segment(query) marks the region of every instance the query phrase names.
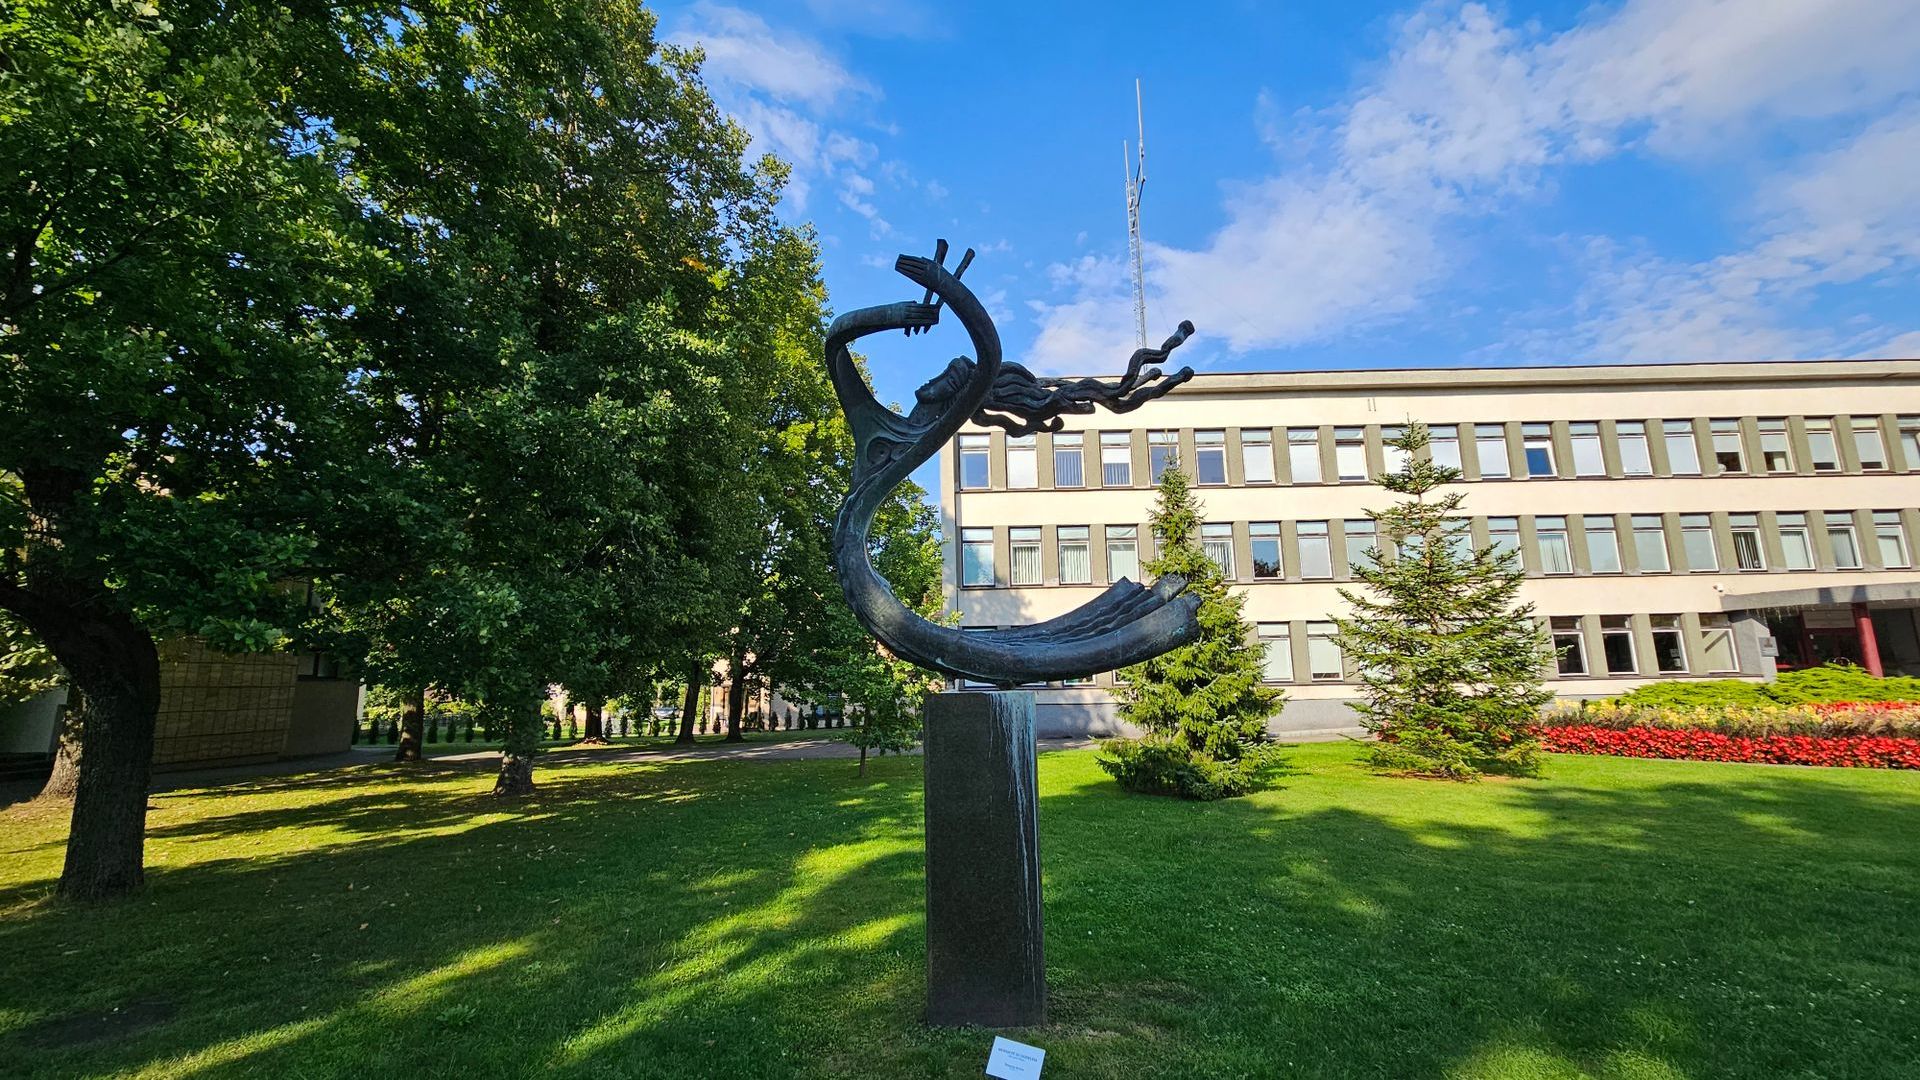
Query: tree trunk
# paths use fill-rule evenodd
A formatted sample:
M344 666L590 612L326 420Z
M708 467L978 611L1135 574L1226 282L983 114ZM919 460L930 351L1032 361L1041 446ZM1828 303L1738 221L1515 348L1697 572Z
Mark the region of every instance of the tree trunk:
M70 800L76 796L83 747L81 718L84 707L81 694L77 688L69 687L67 700L60 715L58 744L51 773L39 796L43 799Z
M143 885L144 826L160 689L158 655L152 636L128 615L90 606L73 606L16 591L8 604L42 640L68 673L69 683L80 694L83 708L79 718L82 768L78 772L64 867L57 891L64 899L83 901L104 900L128 894Z
M586 744L598 745L607 743L604 730L603 705L596 701L585 704L586 719L585 736L581 741Z
M504 721L506 729L499 772L493 794L498 797L519 797L532 794L535 790L532 771L544 723L538 695L529 704L517 709L510 706Z
M675 740L676 744L691 744L695 742L694 727L700 699L702 686L708 669L703 658L696 658L691 662L687 680L678 736Z
M725 742L744 742L744 735L741 728L747 692L746 664L743 647L736 647L730 664L727 709L727 731Z
M402 700L400 722L401 735L394 761L399 762L417 762L423 759L424 733L424 688L406 692Z

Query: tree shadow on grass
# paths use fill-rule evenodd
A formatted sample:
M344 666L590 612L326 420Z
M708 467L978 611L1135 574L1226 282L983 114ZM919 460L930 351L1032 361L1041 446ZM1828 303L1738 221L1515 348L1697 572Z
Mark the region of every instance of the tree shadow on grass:
M1911 912L1920 901L1920 856L1898 838L1920 835L1920 794L1749 769L1736 784L1701 781L1697 772L1580 766L1541 782L1473 786L1375 780L1333 769L1296 770L1286 791L1205 806L1119 793L1085 755L1047 755L1041 815L1053 1023L1028 1035L1049 1050L1049 1075L1100 1076L1897 1076L1920 1052L1903 1014L1920 998ZM253 788L225 813L161 822L182 860L156 869L146 895L101 909L30 907L0 925L0 1054L24 1075L314 1075L742 1077L979 1076L987 1036L925 1029L918 760L892 759L858 782L846 762L551 769L543 796L504 810L455 783ZM167 1021L113 1039L48 1046L46 1027L135 1002L170 1005ZM283 842L269 856L222 850L269 834Z

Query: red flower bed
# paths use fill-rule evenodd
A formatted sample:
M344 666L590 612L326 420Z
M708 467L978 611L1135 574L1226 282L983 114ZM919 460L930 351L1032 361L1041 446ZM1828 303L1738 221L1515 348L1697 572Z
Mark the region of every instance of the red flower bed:
M1614 728L1578 724L1546 727L1541 731L1543 748L1553 752L1672 759L1846 767L1920 769L1920 739L1882 736L1837 737L1800 735L1734 736L1707 730L1642 727Z

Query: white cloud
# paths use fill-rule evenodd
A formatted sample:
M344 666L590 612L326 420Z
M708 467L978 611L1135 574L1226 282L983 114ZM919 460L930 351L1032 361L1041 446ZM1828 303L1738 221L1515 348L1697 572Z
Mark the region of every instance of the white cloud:
M702 46L707 58L702 70L710 81L744 87L782 102L801 102L815 109L831 106L844 96L879 96L878 88L851 73L813 40L796 34L778 34L758 15L735 7L705 2L694 5L686 22L668 37L674 43Z
M1794 355L1872 334L1813 334L1784 328L1778 308L1816 284L1858 281L1913 265L1920 236L1920 127L1908 113L1882 114L1920 86L1920 6L1909 0L1631 0L1590 10L1576 26L1557 34L1507 23L1481 4L1430 5L1401 21L1388 56L1332 109L1289 113L1263 92L1253 118L1263 138L1290 159L1278 176L1239 187L1227 203L1227 223L1197 249L1149 245L1150 312L1156 320L1188 317L1236 351L1317 343L1415 311L1472 256L1471 223L1524 199L1549 198L1554 171L1632 151L1690 160L1760 134L1801 140L1843 138L1780 177L1761 179L1748 212L1755 220L1750 246L1717 259L1679 263L1629 246L1595 239L1581 262L1591 276L1555 348L1600 350L1608 358L1643 359ZM1132 320L1125 267L1114 262L1111 278L1091 282L1080 263L1062 275L1066 297L1036 306L1042 362L1080 372L1105 365L1104 356L1074 354L1106 345ZM1544 345L1521 332L1511 344L1529 352Z

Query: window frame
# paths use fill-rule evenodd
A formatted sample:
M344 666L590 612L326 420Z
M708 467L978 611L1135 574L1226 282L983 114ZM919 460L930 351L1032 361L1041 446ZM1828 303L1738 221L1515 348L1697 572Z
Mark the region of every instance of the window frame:
M996 545L992 527L966 527L960 529L960 588L997 588ZM969 554L983 549L986 554L985 566L986 581L973 580L971 571L976 565L969 561Z
M1009 553L1009 573L1008 586L1013 587L1029 587L1044 585L1044 531L1042 526L1008 527ZM1022 580L1020 570L1020 556L1023 550L1031 550L1033 573L1032 580Z
M1325 484L1325 472L1321 454L1320 432L1318 428L1300 428L1290 427L1286 429L1289 463L1289 479L1291 484ZM1304 478L1298 454L1302 448L1310 451L1307 460L1311 466L1311 478Z
M1179 451L1178 430L1166 429L1148 430L1148 446L1149 468L1148 481L1150 486L1157 486L1166 469L1177 462Z
M1685 621L1679 614L1654 614L1648 616L1650 636L1656 675L1662 676L1691 674L1690 663L1685 645ZM1669 638L1671 647L1678 659L1678 667L1666 667L1662 643L1663 636Z
M1782 417L1769 417L1756 420L1759 439L1759 464L1762 472L1769 475L1791 474L1797 471L1786 419ZM1778 467L1775 461L1776 453L1779 458Z
M1823 525L1827 532L1829 549L1833 556L1835 570L1864 570L1864 553L1861 547L1858 527L1852 513L1845 511L1825 511L1823 515ZM1853 554L1852 565L1844 564L1839 559L1839 549L1833 541L1839 532L1846 535Z
M1838 473L1844 471L1844 463L1838 448L1838 434L1833 417L1810 417L1802 420L1809 448L1809 465L1814 473Z
M1871 516L1876 551L1885 570L1912 569L1911 547L1908 541L1905 525L1898 510L1872 511ZM1885 554L1885 543L1890 533L1899 553L1899 562L1888 561Z
M1529 422L1522 425L1522 459L1525 479L1553 479L1558 477L1558 462L1553 443L1551 423L1542 422ZM1544 469L1536 469L1535 455L1537 451L1544 456Z
M1789 571L1815 571L1818 566L1817 551L1812 542L1809 516L1802 512L1777 512L1775 516L1776 530L1781 542L1782 552L1782 569ZM1788 540L1789 535L1797 535L1804 557L1804 565L1796 565Z
M1335 640L1337 628L1335 623L1328 621L1308 621L1307 626L1309 682L1333 683L1346 681L1344 654ZM1319 668L1319 658L1314 647L1316 641L1324 642L1332 651L1334 672L1323 675Z
M1332 580L1334 576L1331 552L1329 522L1324 520L1296 522L1296 538L1299 557L1299 572L1301 580ZM1324 574L1308 574L1310 562L1308 555L1310 538L1315 540L1326 569ZM1311 526L1318 526L1318 531L1310 531Z
M1637 568L1641 574L1653 573L1672 574L1671 554L1668 546L1669 538L1664 516L1657 514L1630 514L1630 528L1635 546ZM1648 567L1642 542L1650 533L1658 537L1656 550L1659 555L1659 567L1653 570ZM1652 528L1646 527L1650 520Z
M1083 432L1060 432L1052 436L1053 486L1057 489L1077 489L1086 487L1085 452L1085 439ZM1073 461L1078 480L1069 481L1062 478L1062 465L1069 460Z
M1738 418L1713 418L1709 422L1709 436L1717 471L1715 475L1750 475L1744 438ZM1727 463L1727 457L1733 458L1736 464L1730 468ZM1723 440L1731 438L1731 444L1724 444Z
M1273 429L1241 429L1242 479L1245 485L1266 485L1275 483L1277 476L1273 451ZM1253 466L1256 461L1265 475L1257 478Z
M1580 478L1598 478L1607 476L1604 450L1598 422L1592 421L1569 422L1569 443L1575 475Z
M1139 545L1139 526L1131 524L1108 524L1103 526L1103 560L1109 585L1124 578L1136 582L1141 580L1141 567ZM1120 551L1128 551L1132 566L1132 574L1115 574L1114 555Z
M1277 521L1265 522L1250 522L1248 525L1251 579L1256 580L1283 580L1285 576L1285 564L1281 524ZM1272 573L1261 573L1260 547L1270 544L1272 553Z
M1129 431L1102 431L1099 439L1102 488L1129 488L1134 486L1131 472L1133 444L1133 433ZM1117 467L1123 475L1116 480L1111 472ZM1109 461L1110 454L1117 451L1117 460Z
M1295 672L1291 648L1291 624L1283 621L1275 622L1257 622L1256 627L1256 640L1262 647L1261 664L1262 682L1268 684L1289 684L1295 681ZM1276 654L1284 659L1285 675L1280 678L1273 677L1270 671L1276 652L1275 645L1280 646Z
M958 474L956 480L959 490L966 491L991 490L991 435L969 433L956 436L958 464ZM978 464L980 479L977 484L969 482L969 465Z
M1231 522L1205 522L1200 525L1200 543L1204 554L1213 561L1225 581L1236 581L1233 528ZM1223 544L1224 560L1215 556L1214 550Z
M1624 562L1618 534L1617 522L1612 515L1594 514L1584 516L1582 529L1587 551L1589 573L1599 575L1611 575L1624 573ZM1601 569L1597 559L1594 544L1596 537L1604 534L1610 547L1611 569Z
M1680 519L1681 548L1687 563L1687 573L1720 573L1720 560L1710 514L1681 514ZM1706 549L1711 559L1711 566L1697 566L1693 548L1688 542L1690 538L1696 538L1703 535L1706 540Z
M1763 534L1757 513L1729 513L1729 532L1735 558L1733 569L1737 572L1764 572L1769 569ZM1743 534L1750 540L1754 565L1750 565L1742 550L1741 541Z
M1473 429L1477 474L1483 480L1508 480L1513 478L1512 463L1509 451L1505 426L1497 424L1474 424ZM1491 471L1488 466L1491 456L1485 452L1490 446L1497 451L1498 471Z
M1006 438L1006 490L1035 490L1039 488L1037 436L1032 434L1021 436L1009 434ZM1016 482L1016 479L1028 479L1025 483ZM1016 478L1016 462L1020 475Z
M1606 675L1614 677L1638 676L1640 672L1632 616L1628 615L1601 616L1602 659ZM1626 646L1629 666L1623 670L1614 668L1612 651L1609 647L1615 639L1624 639ZM1621 625L1610 625L1612 621Z
M1555 676L1561 678L1579 678L1591 676L1591 666L1588 660L1584 619L1578 616L1554 616L1549 618L1549 632L1555 655L1554 662ZM1574 650L1572 654L1578 658L1578 670L1569 670L1567 666L1568 648ZM1573 638L1571 646L1563 644L1563 638Z
M1086 525L1060 525L1055 527L1056 541L1056 560L1058 583L1062 585L1092 585L1091 548L1091 527ZM1070 580L1067 573L1068 561L1067 554L1070 547L1077 547L1081 550L1085 573L1084 578Z
M1194 485L1211 487L1224 486L1230 481L1227 465L1225 431L1221 429L1208 429L1194 431L1195 448ZM1217 458L1218 480L1206 479L1209 457Z
M1572 558L1571 540L1566 515L1546 515L1534 517L1535 550L1540 576L1567 576L1575 573L1575 564ZM1549 569L1547 539L1550 535L1558 537L1565 568L1560 570Z
M1615 421L1615 440L1620 459L1622 477L1649 477L1654 475L1654 471L1646 425L1644 421ZM1637 461L1645 463L1638 468L1630 464L1628 448L1637 444Z
M1364 483L1370 480L1366 457L1365 428L1360 426L1335 427L1335 472L1338 483ZM1359 472L1351 475L1348 470L1356 454Z
M1434 464L1453 469L1457 472L1463 469L1463 462L1458 425L1451 424L1429 426L1428 457Z
M1667 471L1670 476L1700 477L1704 475L1702 460L1699 453L1698 435L1691 420L1680 420L1668 419L1662 421L1662 434L1668 467ZM1684 456L1689 466L1685 468L1677 466L1675 450L1677 445L1685 448Z
M1853 443L1856 457L1863 472L1883 472L1889 470L1890 462L1883 430L1877 417L1856 417L1850 417L1850 437ZM1874 447L1875 462L1869 465L1863 437L1869 437Z

